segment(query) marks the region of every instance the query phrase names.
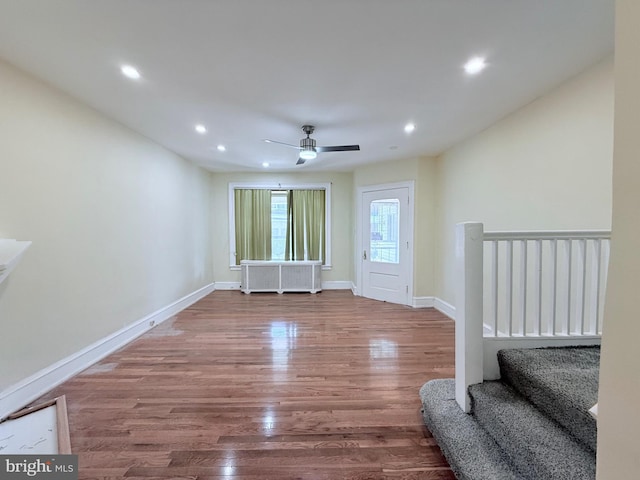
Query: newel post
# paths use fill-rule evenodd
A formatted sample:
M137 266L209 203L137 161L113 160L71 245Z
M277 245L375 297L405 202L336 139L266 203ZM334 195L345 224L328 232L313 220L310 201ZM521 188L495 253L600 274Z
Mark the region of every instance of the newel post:
M468 395L468 386L483 382L483 224L475 221L456 224L456 243L455 247L456 265L456 314L455 337L455 379L456 401L465 412L470 412L470 401Z

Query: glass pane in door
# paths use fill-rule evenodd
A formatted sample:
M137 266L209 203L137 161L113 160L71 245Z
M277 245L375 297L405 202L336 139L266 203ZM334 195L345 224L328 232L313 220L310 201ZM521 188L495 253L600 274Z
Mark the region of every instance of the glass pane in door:
M400 207L398 199L381 199L370 202L370 261L374 262L391 263L399 264L399 209Z

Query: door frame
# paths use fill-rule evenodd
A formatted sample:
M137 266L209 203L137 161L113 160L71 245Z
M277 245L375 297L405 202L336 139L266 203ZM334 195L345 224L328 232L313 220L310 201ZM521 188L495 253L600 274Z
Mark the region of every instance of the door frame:
M356 274L356 282L354 292L355 295L362 296L362 290L363 280L362 276L363 268L362 264L363 228L363 194L370 192L381 191L402 188L408 188L408 196L407 235L409 246L407 250L408 276L407 282L408 286L407 305L412 306L414 295L414 221L415 197L414 193L415 185L415 181L407 181L363 186L357 187L356 202L356 233L354 255L354 259Z

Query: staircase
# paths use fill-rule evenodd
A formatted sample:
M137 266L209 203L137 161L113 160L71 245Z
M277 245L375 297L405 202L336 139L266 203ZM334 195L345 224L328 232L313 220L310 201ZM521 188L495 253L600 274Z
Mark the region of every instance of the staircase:
M470 386L471 415L464 413L455 401L455 384L453 379L435 380L426 383L420 390L425 423L435 438L458 480L595 480L597 424L588 411L597 401L600 347L594 346L529 349L511 349L498 351L501 381L490 381Z

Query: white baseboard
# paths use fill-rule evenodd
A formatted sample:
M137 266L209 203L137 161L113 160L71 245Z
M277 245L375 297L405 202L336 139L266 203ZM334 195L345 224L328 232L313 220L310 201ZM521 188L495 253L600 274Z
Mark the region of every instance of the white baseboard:
M414 308L429 308L434 307L434 297L413 297L411 306Z
M214 284L215 286L215 290L240 290L241 286L241 282L215 282Z
M455 321L456 308L452 305L439 298L435 297L433 306L439 311L447 316Z
M356 296L360 296L360 294L357 287L355 283L352 282L351 285L351 290L353 295Z
M322 290L352 290L352 282L348 281L322 281Z
M210 284L107 336L71 355L47 367L0 392L0 419L23 407L52 389L125 345L155 326L170 318L210 293L214 290L214 284Z

